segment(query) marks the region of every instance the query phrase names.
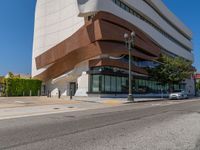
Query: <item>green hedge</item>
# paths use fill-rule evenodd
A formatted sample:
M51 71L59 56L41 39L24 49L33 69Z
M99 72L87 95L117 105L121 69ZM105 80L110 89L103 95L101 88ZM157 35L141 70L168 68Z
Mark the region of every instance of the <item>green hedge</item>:
M42 83L40 80L30 79L13 78L8 78L4 80L5 86L6 84L5 89L5 95L8 96L29 96L30 94L30 90L32 94L32 96L36 96L38 95L38 91L41 91L41 87Z
M196 81L196 88L199 92L200 88L200 80L198 81Z

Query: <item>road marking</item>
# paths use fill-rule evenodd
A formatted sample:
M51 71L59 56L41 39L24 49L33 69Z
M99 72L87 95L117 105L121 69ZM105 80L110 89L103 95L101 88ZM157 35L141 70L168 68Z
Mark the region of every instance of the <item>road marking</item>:
M152 106L160 106L162 104L152 104Z
M21 101L15 101L15 103L25 104L25 102Z
M70 112L79 111L88 110L83 108L81 109L72 109L68 110L70 109L66 110L54 111L41 112L37 112L30 114L23 114L14 116L12 115L13 116L8 116L0 117L0 120L17 119L16 118L32 117L37 116L48 115L61 113Z

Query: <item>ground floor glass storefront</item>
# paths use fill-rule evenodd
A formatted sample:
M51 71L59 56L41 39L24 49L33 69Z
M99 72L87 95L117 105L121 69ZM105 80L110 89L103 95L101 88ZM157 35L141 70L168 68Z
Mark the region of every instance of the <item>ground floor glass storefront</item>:
M123 74L120 72L116 72L112 74L112 68L108 68L107 67L107 71L105 73L105 68L101 68L100 72L92 72L95 74L90 74L90 90L89 88L90 93L119 93L123 94L128 93L128 76L127 74ZM156 94L165 93L167 94L169 90L169 86L167 84L163 86L159 82L155 81L154 82L151 78L138 76L134 76L133 83L133 92L136 94ZM182 85L174 84L173 87L174 90L184 89L184 85ZM111 70L108 71L108 69L109 69Z

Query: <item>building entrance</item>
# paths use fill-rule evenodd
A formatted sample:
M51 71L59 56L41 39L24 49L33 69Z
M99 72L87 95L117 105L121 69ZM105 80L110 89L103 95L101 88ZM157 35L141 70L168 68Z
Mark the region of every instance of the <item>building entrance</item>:
M76 89L76 83L74 82L70 82L70 95L75 96L76 91L77 87Z

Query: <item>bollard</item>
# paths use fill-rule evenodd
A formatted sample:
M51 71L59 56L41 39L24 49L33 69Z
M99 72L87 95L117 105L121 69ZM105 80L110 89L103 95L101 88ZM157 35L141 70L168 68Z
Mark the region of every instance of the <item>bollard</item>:
M72 88L70 88L70 100L72 100Z
M40 96L40 91L38 89L38 96Z
M30 96L32 96L32 91L30 89Z
M61 91L59 89L58 93L58 97L60 100L61 96Z
M47 92L47 96L49 99L50 96L49 89Z

